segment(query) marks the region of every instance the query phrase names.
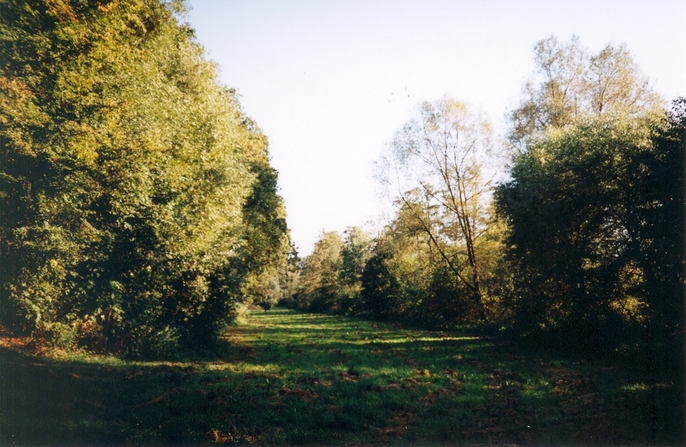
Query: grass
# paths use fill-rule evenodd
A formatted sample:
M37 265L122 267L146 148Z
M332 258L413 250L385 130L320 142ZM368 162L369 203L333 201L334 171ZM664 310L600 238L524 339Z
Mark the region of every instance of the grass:
M253 314L247 324L230 329L226 335L230 348L216 358L181 361L133 362L108 357L67 355L55 358L33 356L6 340L0 351L0 443L4 445L73 444L191 444L207 443L272 445L487 444L554 444L558 445L679 444L683 442L683 391L680 384L662 383L645 375L641 366L578 362L521 352L499 341L462 334L401 329L394 326L339 317L300 313L279 308Z

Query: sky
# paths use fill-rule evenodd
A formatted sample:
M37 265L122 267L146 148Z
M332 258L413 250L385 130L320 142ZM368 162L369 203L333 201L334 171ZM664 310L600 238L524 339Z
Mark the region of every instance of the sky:
M487 113L499 133L505 131L507 112L517 106L523 84L533 72L533 44L553 34L565 42L575 34L590 52L597 52L609 43L626 45L655 90L667 101L686 95L686 0L556 0L192 0L186 19L195 30L197 40L206 50L206 55L218 65L220 82L236 90L245 113L253 119L268 137L272 165L279 173L279 193L284 199L291 236L301 255L310 254L322 231L342 231L353 225L377 230L390 205L373 178L373 165L395 132L407 122L422 100L434 101L447 94Z

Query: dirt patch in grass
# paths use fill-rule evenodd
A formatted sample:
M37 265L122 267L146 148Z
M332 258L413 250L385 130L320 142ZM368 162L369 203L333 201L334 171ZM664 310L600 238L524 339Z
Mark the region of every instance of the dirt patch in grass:
M441 388L431 391L427 394L419 401L422 407L430 407L438 398L445 397L453 397L456 395L456 391L443 388Z
M305 383L312 386L317 386L328 387L332 386L333 382L331 380L323 379L322 379L318 377L305 377L301 379L301 382Z
M295 388L283 387L278 393L278 394L272 397L268 405L272 408L277 408L288 407L290 399L295 399L308 402L319 398L319 394L313 391L299 388Z
M408 412L405 412L393 417L388 426L382 427L377 427L375 430L375 444L382 443L387 443L393 440L397 440L404 437L416 419L416 415Z
M608 419L606 407L603 397L598 391L594 379L589 376L558 365L550 364L542 366L559 400L559 408L562 415L561 425L565 426L565 430L571 433L574 438L594 444L615 444L630 436L622 427L617 427L615 423Z

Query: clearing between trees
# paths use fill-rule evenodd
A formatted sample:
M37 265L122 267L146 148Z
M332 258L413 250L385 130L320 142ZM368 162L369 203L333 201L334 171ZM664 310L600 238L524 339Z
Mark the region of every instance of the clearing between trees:
M0 353L0 441L2 445L144 443L172 443L354 445L408 444L509 444L607 445L612 444L678 444L683 441L683 392L678 384L650 377L647 366L638 362L631 365L583 362L524 352L499 340L452 332L409 330L386 324L277 308L252 314L246 324L234 326L226 334L227 345L213 356L157 361L126 361L110 357L69 354L59 358L36 355L18 339L2 338Z

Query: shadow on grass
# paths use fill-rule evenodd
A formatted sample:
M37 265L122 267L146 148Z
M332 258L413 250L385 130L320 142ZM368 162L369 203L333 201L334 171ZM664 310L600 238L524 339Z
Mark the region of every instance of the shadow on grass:
M126 442L166 443L175 441L174 429L170 425L168 410L147 403L181 389L194 369L192 365L155 363L121 363L114 361L110 364L55 360L30 356L7 349L0 349L0 443L4 445L12 444L27 445L90 444L120 444ZM179 441L190 441L186 438L177 436Z
M100 358L57 360L36 357L5 348L0 349L0 443L4 445L75 444L196 444L200 443L247 444L369 445L418 443L424 444L680 444L683 439L683 393L676 384L655 382L621 365L580 363L514 351L497 341L462 334L400 329L394 326L323 315L302 314L281 309L253 315L251 324L226 331L231 347L212 359L196 356L175 361L139 362Z

